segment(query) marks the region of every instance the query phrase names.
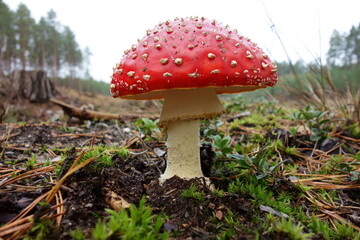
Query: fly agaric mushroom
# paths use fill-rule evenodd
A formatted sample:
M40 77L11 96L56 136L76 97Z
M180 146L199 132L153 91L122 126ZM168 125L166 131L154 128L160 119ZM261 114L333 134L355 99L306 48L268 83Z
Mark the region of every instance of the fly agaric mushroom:
M167 130L167 141L168 155L166 169L159 180L163 181L176 175L185 179L203 177L200 160L200 145L199 128L201 119L208 119L223 113L224 109L216 94L245 92L276 85L277 79L276 67L269 58L256 44L220 23L203 18L192 17L173 20L158 24L153 30L148 30L146 36L126 51L122 59L113 72L110 88L112 96L128 99L165 99L160 119L159 126Z

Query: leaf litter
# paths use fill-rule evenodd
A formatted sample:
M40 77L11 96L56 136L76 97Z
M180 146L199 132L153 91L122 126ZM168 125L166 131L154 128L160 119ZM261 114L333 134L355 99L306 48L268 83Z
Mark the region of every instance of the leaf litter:
M279 216L289 216L269 206L253 204L254 198L251 194L227 193L230 180L240 177L230 170L221 172L213 168L216 155L211 145L205 143L200 147L204 173L212 180L214 188L224 191L218 195L199 179L195 179L188 181L173 177L160 186L157 180L165 167L166 149L163 141L144 141L142 135L134 129L131 122L121 127L115 122L89 122L90 127L76 124L70 125L59 122L38 124L24 124L6 123L0 124L1 159L0 166L0 236L9 239L18 239L28 232L39 219L50 219L55 222L54 239L72 239L69 233L77 227L83 230L86 236L90 236L90 229L94 227L99 218L107 218L106 208L128 208L130 204L138 204L142 197L146 196L147 202L154 214L167 216L163 229L179 239L216 239L215 235L230 228L239 239L254 239L254 229L259 228L259 220L254 221L254 214L264 219L267 212ZM358 180L349 181L357 171L329 174L321 173L315 174L319 169L334 161L334 155L344 153L342 146L346 143L359 151L359 141L340 131L333 133L333 140L314 147L306 137L297 137L285 136L288 130L278 129L278 137L285 139L298 150L288 155L301 166L296 171L282 170L277 183L270 183L276 189L298 195L297 184L307 188L301 202L291 203L293 207L300 205L309 212L322 219L328 219L336 227L335 221L344 222L357 231L360 231L360 184ZM110 156L112 162L111 166L95 169L91 163L105 155ZM98 155L82 159L90 150L99 145L115 147ZM320 195L315 189L335 190L339 201L334 202L328 193ZM183 197L183 192L188 190L193 185L200 196ZM263 238L281 239L283 233L276 234L263 232ZM352 164L355 159L347 154L342 159L342 164ZM130 156L123 156L116 151L124 146L129 150ZM233 138L241 137L244 132L234 132ZM229 220L234 214L237 222L232 225ZM30 165L31 159L36 154L37 161ZM259 132L246 127L246 134L252 131ZM317 238L322 239L320 234Z

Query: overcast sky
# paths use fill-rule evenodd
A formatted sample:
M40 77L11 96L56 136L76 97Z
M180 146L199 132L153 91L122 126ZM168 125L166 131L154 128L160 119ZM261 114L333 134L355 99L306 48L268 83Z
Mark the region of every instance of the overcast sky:
M14 12L21 1L30 9L33 18L37 21L51 9L55 10L59 22L70 27L73 31L79 44L83 50L87 45L93 54L91 60L91 75L98 80L109 81L112 69L121 58L124 50L130 48L132 44L145 35L147 29L152 29L157 23L178 17L197 16L216 20L238 30L240 34L250 38L266 51L276 61L286 60L286 55L273 29L277 30L292 60L302 59L308 62L313 60L321 55L325 56L329 46L329 40L332 32L335 28L341 32L348 32L352 25L360 24L360 0L354 0L228 0L183 0L179 1L165 0L108 0L96 1L90 0L86 1L74 0L6 0L4 1Z

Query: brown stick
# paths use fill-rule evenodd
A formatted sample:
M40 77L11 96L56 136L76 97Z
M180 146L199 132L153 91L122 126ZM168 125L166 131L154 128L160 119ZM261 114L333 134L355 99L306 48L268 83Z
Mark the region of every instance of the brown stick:
M67 115L71 117L75 117L81 120L103 119L107 120L116 119L124 121L125 120L134 120L140 118L146 118L155 119L159 117L159 116L150 115L128 114L113 114L100 112L89 110L79 108L63 102L59 100L53 98L49 100L55 104L61 107Z

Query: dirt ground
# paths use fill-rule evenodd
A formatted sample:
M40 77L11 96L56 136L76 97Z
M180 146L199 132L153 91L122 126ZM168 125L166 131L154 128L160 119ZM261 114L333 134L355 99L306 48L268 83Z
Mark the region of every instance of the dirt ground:
M85 233L90 234L89 230L94 227L99 218L106 216L105 208L112 208L107 199L113 193L123 198L129 203L138 204L142 196L146 196L147 202L152 208L154 214L166 214L169 218L164 226L166 231L175 232L178 239L214 239L214 232L218 232L218 225L214 223L214 216L221 220L227 217L229 210L241 221L241 227L235 227L236 236L242 236L238 239L254 239L253 232L248 230L258 228L259 221L253 221L254 212L260 215L264 215L260 209L253 209L252 196L248 195L226 194L220 197L204 185L201 179L186 181L175 177L160 185L157 180L165 165L165 159L156 155L153 151L155 147L165 150L164 142L144 143L135 131L127 131L127 125L119 126L115 124L103 122L97 123L91 122L86 126L77 124L64 126L60 122L51 124L0 124L1 140L6 139L6 145L2 149L2 159L0 163L0 169L4 171L9 168L10 163L20 174L29 171L22 166L33 154L37 154L39 162L48 160L56 162L62 153L67 153L67 158L61 168L61 172L55 173L53 171L26 178L26 181L19 181L0 189L0 224L4 224L13 218L22 211L33 201L52 188L53 184L47 180L51 177L59 180L69 166L83 148L101 144L109 146L128 146L133 153L129 159L113 154L114 166L103 168L100 172L89 166L83 168L69 176L60 188L64 204L64 214L62 218L60 227L53 231L53 239L71 239L69 232L77 227L81 228ZM205 192L205 201L200 201L196 199L180 197L183 190L188 189L192 183L197 187L197 191ZM212 148L204 145L201 150L205 151L202 160L204 166L211 164L214 154ZM226 180L216 180L216 171L208 172L215 187L226 192L227 186ZM292 194L298 194L292 183L285 179L277 187ZM360 194L359 189L346 193L349 201L359 201ZM265 235L262 239L284 239L280 233L278 236L273 234ZM38 206L29 213L38 214L43 213L43 209ZM2 183L7 180L9 176L2 179Z
M54 187L55 183L63 178L81 151L99 145L120 147L126 146L131 153L129 158L111 152L113 165L99 170L88 165L69 175L61 185L59 198L63 206L62 218L58 228L54 228L48 239L72 239L69 232L78 227L89 237L90 229L94 227L99 218L108 216L105 209L114 207L109 199L113 195L122 197L126 202L137 205L142 197L146 195L147 203L155 214L164 214L168 217L162 229L174 234L177 239L216 239L214 234L231 227L238 239L254 239L254 229L258 229L267 211L259 208L254 208L253 196L227 193L228 181L220 176L232 176L233 172L220 172L211 168L215 154L210 145L202 145L201 152L203 169L215 188L225 192L220 196L203 184L202 178L186 181L175 177L166 181L162 186L158 182L159 176L164 169L166 155L158 155L154 149L167 150L163 141L144 141L142 136L135 130L133 122L101 121L82 121L64 118L60 108L52 105L28 105L20 109L22 115L27 111L39 113L35 117L23 116L23 123L0 123L0 175L0 225L6 224L27 208L34 201L40 198ZM157 102L140 103L128 103L127 107L121 104L117 106L110 104L113 109L139 110L152 108L151 113L159 113ZM295 195L299 192L288 178L284 178L273 184L273 188ZM359 206L360 189L341 191L347 204ZM192 185L197 186L197 191L205 193L203 200L181 197L182 191L188 189ZM50 209L35 205L27 215L34 215L35 222ZM263 233L260 239L288 239L281 233L273 233ZM232 212L241 225L229 226L226 220ZM307 148L306 141L297 141L300 139L286 139L299 147ZM335 140L319 147L323 151L331 149L337 144ZM78 106L94 98L88 95L87 99L79 100L72 103ZM285 130L277 129L279 138L288 138ZM35 154L39 165L33 166L28 163ZM62 155L66 155L65 161L57 167ZM40 168L45 163L53 167ZM315 235L313 239L323 239ZM359 211L350 214L360 215ZM51 118L52 121L40 122ZM72 99L64 97L64 101Z
M86 230L95 225L98 220L94 215L99 217L107 215L103 209L111 207L106 200L110 192L114 192L130 203L138 204L142 196L146 196L147 202L152 208L155 214L163 213L172 217L165 225L168 231L179 231L178 238L212 239L212 232L215 227L211 219L215 214L226 216L227 209L237 213L243 218L244 226L251 224L251 209L248 197L233 195L217 196L202 183L201 179L186 181L175 177L166 181L163 185L159 185L158 180L160 172L164 170L165 163L163 157L154 157L153 153L136 154L135 152L141 150L143 142L132 133L126 133L118 134L118 129L113 125L99 122L90 128L74 127L71 133L64 132L59 124L27 124L23 125L9 124L0 124L0 131L6 134L6 144L0 164L0 168L5 170L10 162L16 161L15 168L29 160L29 153L38 155L38 160L50 159L56 161L57 157L46 149L58 149L58 153L67 152L67 157L63 166L67 166L66 161L73 161L80 148L95 144L114 145L119 147L123 144L129 144L134 153L129 159L114 155L112 167L103 169L99 172L88 166L81 169L70 176L64 183L61 189L65 212L59 229L54 232L54 239L70 239L69 232L76 226ZM35 199L50 189L53 185L46 181L51 174L53 178L60 178L63 173L56 175L52 173L41 175L30 178L24 183L20 182L1 190L0 205L0 224L4 224L13 218ZM180 196L183 190L188 189L192 183L198 186L198 191L204 191L206 194L204 203L194 199L187 199ZM201 150L208 152L202 156L212 156L212 150L205 146ZM154 142L154 146L164 148L164 142ZM35 214L43 210L39 207L32 210ZM202 158L205 165L211 159ZM24 172L28 169L17 168L20 173ZM129 134L124 140L123 135ZM145 147L152 149L153 145ZM62 172L67 170L62 166ZM130 143L125 139L132 139ZM251 228L256 226L247 226Z

